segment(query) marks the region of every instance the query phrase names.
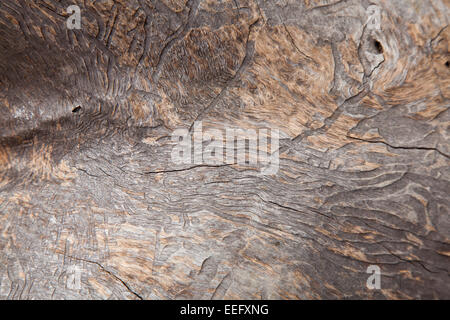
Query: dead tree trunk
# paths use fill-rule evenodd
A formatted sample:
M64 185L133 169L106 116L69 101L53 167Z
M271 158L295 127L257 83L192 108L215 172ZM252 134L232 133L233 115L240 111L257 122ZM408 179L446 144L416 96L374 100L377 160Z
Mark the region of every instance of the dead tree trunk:
M449 122L450 74L448 45L450 8L447 0L340 0L226 0L139 0L101 1L1 0L0 13L0 298L17 299L114 299L198 299L449 298L450 217ZM203 133L214 128L223 134L228 129L279 131L279 163L274 173L262 174L260 161L207 163L201 156L187 163L174 163L172 133L179 128L192 134L201 123ZM369 289L367 283L372 265L380 268L380 288ZM77 11L68 11L70 4L80 7L81 26L76 28Z

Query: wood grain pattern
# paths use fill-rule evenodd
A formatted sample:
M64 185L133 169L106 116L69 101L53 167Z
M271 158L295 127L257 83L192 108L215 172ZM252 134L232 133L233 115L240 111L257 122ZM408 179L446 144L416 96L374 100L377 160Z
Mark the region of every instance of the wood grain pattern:
M446 0L400 0L273 0L104 0L2 0L0 10L0 299L389 299L450 299L450 166L450 97L449 38L450 1ZM191 128L195 121L202 121L204 129L277 127L280 131L280 167L277 175L258 176L254 167L232 165L214 166L176 165L171 162L171 133L178 128ZM74 3L82 9L82 29L67 30L67 7ZM381 266L381 291L366 288L368 265ZM381 30L368 27L368 5L377 5L381 11ZM67 284L74 266L81 270L81 287L75 289Z

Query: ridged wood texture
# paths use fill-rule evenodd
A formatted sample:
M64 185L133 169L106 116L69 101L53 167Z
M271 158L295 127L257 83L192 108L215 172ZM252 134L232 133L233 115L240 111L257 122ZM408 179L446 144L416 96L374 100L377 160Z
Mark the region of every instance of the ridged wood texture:
M1 0L0 13L0 299L320 299L353 298L376 299L450 298L450 197L450 114L449 23L450 1L446 0L272 0L188 0L70 0ZM203 121L203 128L278 128L280 132L280 168L276 175L259 176L255 167L234 165L174 165L170 157L173 144L169 136L176 128L189 128L195 120ZM368 265L381 267L381 290L369 290L366 285ZM68 5L81 7L82 29L67 30ZM374 29L367 26L369 4L381 9L381 29ZM82 271L79 289L67 284L74 266Z

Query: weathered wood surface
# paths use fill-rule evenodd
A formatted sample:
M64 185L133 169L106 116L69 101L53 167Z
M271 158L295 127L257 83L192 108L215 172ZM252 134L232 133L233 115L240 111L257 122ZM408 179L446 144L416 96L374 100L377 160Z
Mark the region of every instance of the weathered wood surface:
M201 299L450 298L450 216L449 123L450 73L448 52L450 4L449 0L354 0L223 0L143 0L99 1L1 0L0 13L0 299L164 299L197 298ZM247 166L198 166L174 165L170 159L172 130L190 127L195 120L202 120L204 128L251 128L263 126L280 129L280 169L276 175L260 176ZM71 4L81 6L82 30L67 30L67 7ZM381 290L369 290L366 285L368 265L381 267ZM367 28L367 7L372 4L381 8L381 30ZM67 285L74 266L81 271L81 288Z

